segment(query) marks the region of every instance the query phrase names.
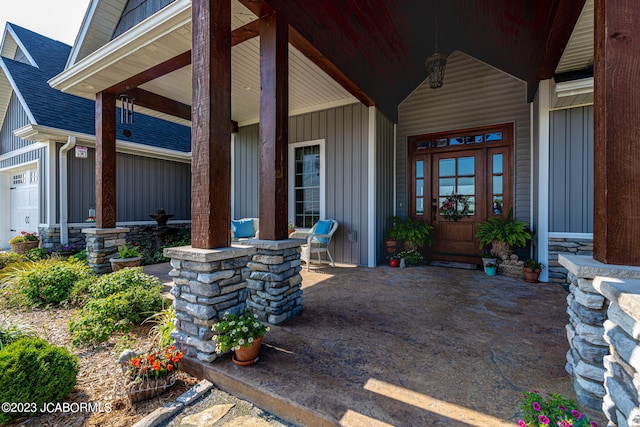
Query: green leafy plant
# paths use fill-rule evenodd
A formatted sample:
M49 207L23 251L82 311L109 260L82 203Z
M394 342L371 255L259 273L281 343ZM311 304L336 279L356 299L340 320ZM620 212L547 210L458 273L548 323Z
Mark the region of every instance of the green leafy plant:
M27 324L18 323L11 321L7 318L3 318L0 322L0 350L10 344L24 337L31 337L36 336L31 326Z
M478 240L481 248L490 245L494 242L505 242L512 247L522 247L526 246L527 242L533 238L528 229L527 223L513 219L513 211L511 209L506 219L495 217L488 218L485 222L478 224L478 231L475 236Z
M13 264L5 269L0 276L0 281L3 285L2 293L7 296L18 305L24 305L32 307L44 305L60 304L67 299L75 283L81 280L93 278L93 271L83 263L74 259L64 260L52 258L31 262L25 262Z
M0 402L27 402L35 404L38 409L46 402L56 402L61 400L74 390L78 371L77 357L69 353L67 349L53 345L39 338L25 337L14 342L0 350ZM22 414L7 412L0 412L0 423L7 423L13 418Z
M170 346L173 342L173 338L169 335L175 328L173 321L176 315L175 310L171 307L168 308L145 319L143 323L152 323L153 325L149 332L149 334L156 343L160 346Z
M550 426L571 427L598 427L597 423L589 420L587 416L580 411L577 405L574 401L564 398L558 394L550 394L547 398L543 398L539 392L524 392L524 398L520 405L523 414L522 418L518 422L518 427L541 427Z
M114 332L129 332L132 324L140 324L150 315L161 311L168 303L162 295L163 286L158 278L143 273L141 268L129 268L102 277L88 287L91 298L87 304L72 318L68 325L74 345L84 343L107 341Z
M404 251L400 252L395 256L398 258L404 259L407 264L414 265L418 264L420 261L424 260L424 257L416 250L410 250L408 251Z
M132 382L139 382L151 378L162 378L166 377L179 369L179 364L183 357L183 353L174 346L168 346L150 353L135 356L125 362L125 367L127 375Z
M47 258L49 254L46 248L34 248L32 249L31 249L25 254L26 258L30 261L35 261Z
M123 245L118 247L118 257L116 258L123 259L141 257L141 254L137 247L133 246L125 245Z
M23 262L27 259L24 255L15 253L7 252L0 252L0 270L4 269L6 267L12 263Z
M39 240L38 234L36 233L30 233L23 231L22 231L20 235L15 236L9 240L9 244L13 244L26 242L37 241Z
M395 240L404 242L414 249L418 247L430 246L433 242L431 234L433 230L432 226L424 222L410 219L406 221L398 217L392 217L391 221L392 225L389 231L389 237Z
M540 269L541 271L544 267L544 265L537 261L533 259L528 259L523 263L523 267L530 269L533 271Z
M216 353L223 353L241 348L239 346L250 347L256 338L262 337L270 328L261 323L255 314L245 310L238 315L229 312L225 313L222 320L214 324L212 328L215 333L214 339L216 342Z

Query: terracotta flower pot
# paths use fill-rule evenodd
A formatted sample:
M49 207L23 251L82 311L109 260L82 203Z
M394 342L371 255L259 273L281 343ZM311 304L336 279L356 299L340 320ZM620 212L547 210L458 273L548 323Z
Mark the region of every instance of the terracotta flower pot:
M541 272L541 269L539 269L533 270L529 268L523 267L524 277L525 275L525 281L531 283L535 283L539 282L539 276Z
M389 261L390 268L391 267L395 268L399 267L400 263L400 260L396 258L394 258Z
M245 366L253 364L257 361L263 337L262 336L255 339L250 347L239 346L241 347L235 351L232 361L236 364L240 366Z

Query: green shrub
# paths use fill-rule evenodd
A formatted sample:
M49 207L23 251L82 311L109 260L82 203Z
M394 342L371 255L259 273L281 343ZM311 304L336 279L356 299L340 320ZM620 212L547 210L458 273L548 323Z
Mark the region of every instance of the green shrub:
M123 259L139 257L141 257L141 254L139 250L134 246L129 246L125 244L119 247L118 248L118 258Z
M106 341L115 332L129 332L132 324L140 324L149 316L162 310L167 303L166 299L162 295L163 286L158 278L143 273L141 268L129 268L104 276L89 286L89 292L93 297L68 324L74 344Z
M3 348L0 353L0 402L33 402L38 409L46 402L56 402L61 400L74 390L78 369L77 358L62 347L58 347L38 338L22 338ZM20 414L0 412L0 423L4 424Z
M29 336L35 336L35 335L32 329L29 325L12 322L5 318L0 321L0 350L5 347L21 338Z
M54 258L28 263L17 264L9 268L10 272L3 280L6 284L11 283L24 297L24 304L31 306L58 304L64 302L68 297L74 285L77 281L89 278L94 273L86 265L74 259L64 260Z
M46 248L34 248L32 249L31 249L25 254L27 259L30 261L36 261L47 258L49 254Z
M10 264L13 263L22 262L26 260L24 256L20 254L8 252L4 252L0 253L0 270L4 269L6 267Z
M113 273L101 276L99 279L89 286L89 291L94 298L103 298L126 290L135 287L151 288L160 286L162 288L162 282L156 277L144 273L141 267L135 268L126 268Z

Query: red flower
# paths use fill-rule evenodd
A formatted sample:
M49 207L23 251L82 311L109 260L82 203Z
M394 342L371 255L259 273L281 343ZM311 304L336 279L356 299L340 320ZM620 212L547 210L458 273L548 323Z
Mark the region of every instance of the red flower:
M161 369L161 365L159 361L155 361L154 363L153 361L152 368L153 370L158 371Z
M136 357L136 358L131 359L131 365L132 365L137 368L138 367L140 367L141 362L140 358Z
M167 364L167 371L169 371L169 372L173 370L173 365L171 364Z

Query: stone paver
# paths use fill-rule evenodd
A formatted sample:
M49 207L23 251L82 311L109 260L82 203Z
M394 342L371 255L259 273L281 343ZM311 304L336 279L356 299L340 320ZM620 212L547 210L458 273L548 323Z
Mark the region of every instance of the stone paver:
M226 415L234 405L232 404L224 404L220 405L216 405L209 407L209 408L192 415L186 416L181 420L180 425L182 427L207 427L212 425Z

